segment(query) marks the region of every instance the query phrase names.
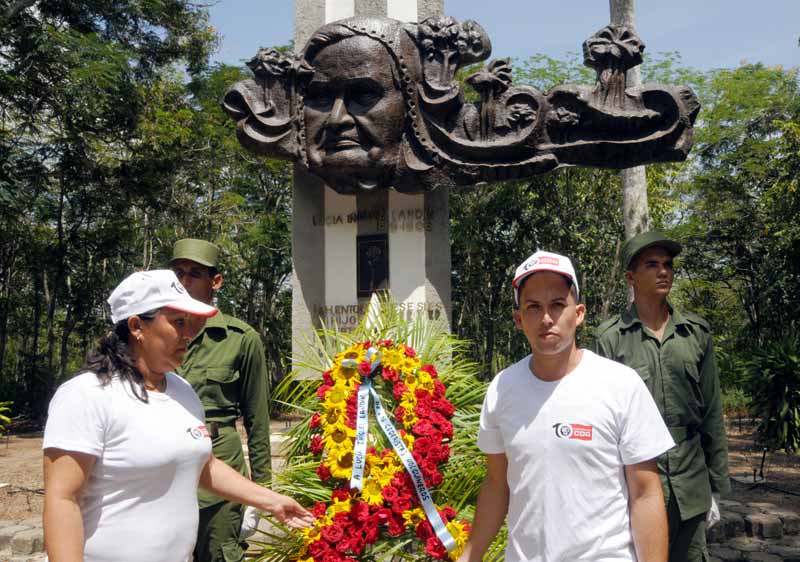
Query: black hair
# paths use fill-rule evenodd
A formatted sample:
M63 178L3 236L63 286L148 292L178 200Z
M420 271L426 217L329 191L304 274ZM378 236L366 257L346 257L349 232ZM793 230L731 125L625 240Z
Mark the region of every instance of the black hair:
M143 376L135 366L135 358L132 353L129 344L131 336L127 318L116 323L113 328L100 338L96 347L88 353L81 371L90 371L95 373L102 386L108 385L116 374L122 381L128 383L135 397L145 403L149 402L148 395ZM151 322L160 309L156 309L135 315L145 322Z

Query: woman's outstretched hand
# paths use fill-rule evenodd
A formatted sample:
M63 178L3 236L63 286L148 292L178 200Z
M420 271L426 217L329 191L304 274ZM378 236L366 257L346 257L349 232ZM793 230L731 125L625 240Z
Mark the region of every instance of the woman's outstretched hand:
M315 521L313 514L304 508L296 501L290 497L276 493L271 505L268 510L276 519L292 528L299 529L310 527Z

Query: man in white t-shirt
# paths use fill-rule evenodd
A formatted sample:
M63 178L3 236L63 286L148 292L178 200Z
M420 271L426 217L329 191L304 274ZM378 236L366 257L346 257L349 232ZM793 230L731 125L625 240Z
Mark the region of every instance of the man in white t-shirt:
M623 562L667 562L667 525L662 493L655 458L675 445L645 385L635 371L576 346L575 330L584 320L585 306L580 303L577 279L569 258L539 250L518 267L512 285L515 297L514 322L530 343L531 355L502 371L490 384L481 413L478 447L487 454L487 473L480 491L471 535L458 562L479 562L507 517L508 535L506 562Z

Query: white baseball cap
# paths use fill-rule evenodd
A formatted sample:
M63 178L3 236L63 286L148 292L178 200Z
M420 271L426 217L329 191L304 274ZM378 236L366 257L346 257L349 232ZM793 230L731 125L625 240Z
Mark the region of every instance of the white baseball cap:
M216 308L194 299L189 295L172 270L151 270L136 272L130 275L119 284L110 295L107 301L111 309L111 319L114 324L135 315L162 308L168 308L185 312L196 316L209 317L219 312Z
M525 278L534 273L545 271L557 273L562 275L570 280L574 286L576 299L579 298L579 291L577 277L573 266L569 258L555 253L539 250L530 256L517 267L512 284L514 291L515 304L519 305L519 288L520 284Z

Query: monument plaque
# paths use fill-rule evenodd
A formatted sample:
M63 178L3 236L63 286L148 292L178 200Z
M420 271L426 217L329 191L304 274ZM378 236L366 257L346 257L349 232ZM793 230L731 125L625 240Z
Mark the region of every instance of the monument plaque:
M388 237L385 233L375 235L366 235L358 236L356 241L357 263L357 295L359 299L371 297L374 292L389 290L389 252Z

